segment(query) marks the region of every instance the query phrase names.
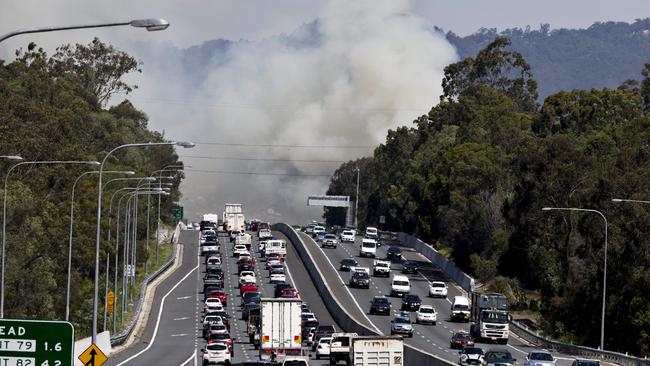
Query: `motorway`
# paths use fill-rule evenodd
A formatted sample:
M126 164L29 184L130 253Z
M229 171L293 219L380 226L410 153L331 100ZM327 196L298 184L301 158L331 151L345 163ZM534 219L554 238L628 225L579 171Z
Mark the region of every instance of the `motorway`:
M340 260L347 258L355 258L360 266L372 269L373 259L358 257L361 238L357 236L356 243L339 243L337 248L322 248L307 234L301 232L300 236L323 273L336 275L326 276L330 288L334 288L335 295L348 311L354 316L371 329L376 330L385 335L390 335L390 321L393 316L368 315L369 303L374 296L390 296L390 283L393 274L401 273L401 264L393 262L391 268L391 277L385 278L371 277L370 289L349 288L348 284L350 273L338 271ZM440 270L420 254L409 248L401 247L404 259L417 261L420 267L420 274L408 275L413 293L420 295L423 303L434 306L438 313L438 322L437 326L413 324L415 330L413 338L405 338L407 344L436 355L454 363L458 363L458 350L450 349L450 340L453 333L459 330L469 331L469 323L457 323L449 321L452 297L464 294L462 290L448 281ZM522 365L527 353L536 348L512 335L507 346L514 357ZM448 283L448 297L444 299L427 297L430 281L443 281ZM558 365L569 366L574 359L570 356L555 353ZM401 305L401 298L389 297L394 313L399 312ZM377 259L385 259L388 245L382 245L377 252ZM506 346L493 344L476 344L485 350L489 348L502 348ZM416 315L412 313L412 320Z
M137 342L127 349L110 357L106 365L201 365L202 361L200 349L206 344L202 336L203 300L202 290L204 269L204 261L199 252L199 231L182 230L179 239L179 245L183 245L183 256L181 265L172 275L160 284L156 291L152 307L145 330ZM236 338L234 349L233 365L258 359L258 352L248 341L246 330L246 322L241 319L236 260L232 255L232 245L226 237L219 237L222 254L223 252L224 286L229 295L227 309L232 322L231 335ZM325 307L305 268L289 243L286 264L288 281L298 288L302 300L307 302L321 324L333 324L339 329ZM255 271L257 276L259 289L263 297L273 297L274 285L268 283L268 277L258 253L258 242L256 233L252 233L253 243L251 252L257 263ZM311 360L310 365L327 365L328 361ZM280 232L272 232L276 238L287 240Z

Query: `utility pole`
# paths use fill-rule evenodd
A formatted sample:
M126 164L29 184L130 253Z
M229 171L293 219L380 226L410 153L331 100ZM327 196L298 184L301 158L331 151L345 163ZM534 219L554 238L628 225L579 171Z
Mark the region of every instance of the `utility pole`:
M358 212L359 192L359 182L360 174L360 170L358 167L356 168L357 174L356 190L355 209L355 222L354 220L355 231L358 231Z

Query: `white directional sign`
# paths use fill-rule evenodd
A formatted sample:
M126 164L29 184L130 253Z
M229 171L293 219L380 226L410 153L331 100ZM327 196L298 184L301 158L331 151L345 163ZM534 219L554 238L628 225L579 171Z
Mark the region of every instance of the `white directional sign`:
M350 201L349 196L342 196L320 195L309 195L307 205L310 206L316 206L339 207L350 207Z

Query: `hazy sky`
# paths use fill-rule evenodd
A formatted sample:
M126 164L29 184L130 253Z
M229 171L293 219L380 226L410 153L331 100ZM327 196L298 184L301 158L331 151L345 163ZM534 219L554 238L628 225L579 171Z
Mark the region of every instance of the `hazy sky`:
M49 50L63 43L89 43L95 36L146 60L143 74L137 76L138 90L128 97L150 116L150 128L164 131L169 139L201 141L227 140L233 142L352 145L375 145L382 141L387 129L410 123L414 118L427 112L438 99L442 68L456 59L453 48L442 38L429 32L434 25L461 35L469 34L482 27L501 29L548 23L554 28L584 28L597 21L632 21L650 16L649 0L537 0L410 0L362 0L124 0L102 1L74 0L3 0L0 15L0 34L24 28L112 22L151 17L167 19L172 25L166 31L152 33L128 27L69 31L18 36L0 43L0 59L11 58L15 49L33 41ZM307 194L323 194L327 188L327 175L332 174L338 164L271 163L206 160L186 157L185 161L197 169L312 174L326 174L324 178L259 177L189 172L182 188L184 196L182 203L194 221L202 211L219 212L224 202L243 202L246 210L271 220L276 216L293 223L300 223L319 218L321 209L305 207ZM152 42L154 50L166 42L184 48L217 38L262 40L278 34L294 32L299 26L317 18L321 19L321 32L325 41L321 46L303 52L274 39L249 47L241 45L231 52L232 62L209 70L199 85L187 85L186 80L195 80L178 72L180 60L164 54L139 53L137 44ZM345 160L371 154L371 148L364 151L252 149L220 149L202 145L191 151L179 151L181 155L222 156L244 156L250 158L304 159L309 158Z
M197 44L203 41L218 38L237 40L241 38L255 39L293 30L299 25L315 18L326 0L126 0L100 1L76 0L3 0L0 15L0 33L30 27L123 20L145 17L161 17L170 21L172 26L169 30L149 35L125 28L111 30L75 31L50 35L34 35L3 42L0 55L6 56L7 49L11 50L29 39L54 41L78 40L86 43L89 35L98 35L102 38L112 37L116 39L143 39L168 40L181 47ZM650 7L647 0L541 0L534 1L519 0L411 0L414 12L434 24L462 35L471 33L481 27L504 29L508 27L537 26L542 23L550 23L552 28L567 27L587 27L593 22L606 20L627 21L650 16Z

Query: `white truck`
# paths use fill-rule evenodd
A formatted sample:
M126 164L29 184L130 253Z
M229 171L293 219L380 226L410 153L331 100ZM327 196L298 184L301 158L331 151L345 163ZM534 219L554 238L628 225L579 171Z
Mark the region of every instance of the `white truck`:
M404 366L404 349L403 338L398 336L361 336L353 338L350 348L350 366Z
M269 254L276 253L281 257L285 257L286 255L286 242L283 240L276 239L272 240L266 240L265 245L265 256L269 257Z
M390 277L391 263L390 261L375 260L373 264L373 276L377 277L382 276L386 277Z
M298 299L266 298L262 298L260 302L261 306L260 317L260 350L259 357L261 361L269 361L274 360L280 364L285 356L302 356L301 321L302 305L302 301Z
M345 361L346 365L350 365L350 358L351 344L353 339L359 335L356 333L332 333L332 340L330 344L330 360L329 364L334 365L338 363L338 361Z
M225 229L228 233L233 230L245 231L245 217L243 213L242 204L225 203L225 210L223 214L223 218Z
M364 238L361 244L359 256L361 257L365 257L366 256L374 258L376 257L377 247L377 243L375 239Z
M245 245L248 250L250 251L251 246L252 242L252 237L249 233L240 232L240 233L235 239L235 244Z

